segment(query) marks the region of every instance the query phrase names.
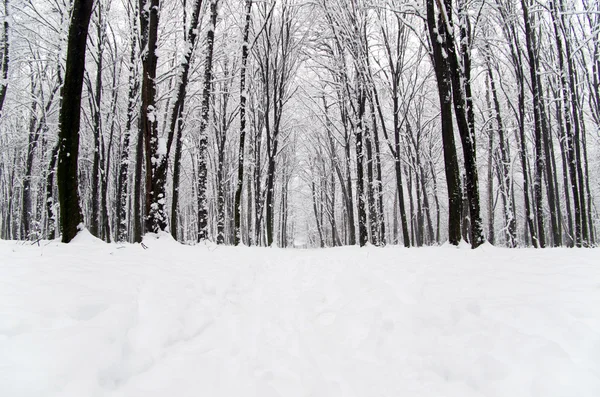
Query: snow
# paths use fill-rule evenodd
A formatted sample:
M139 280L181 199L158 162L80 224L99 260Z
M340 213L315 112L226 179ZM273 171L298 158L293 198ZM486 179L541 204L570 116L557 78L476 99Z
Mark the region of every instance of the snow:
M579 249L499 249L487 244L475 251L448 246L420 249L357 247L315 250L220 247L209 243L191 247L179 245L167 234L147 235L143 245L105 244L83 230L69 246L55 241L36 244L0 241L0 394L4 396L121 396L125 397L186 396L487 396L600 396L600 251Z

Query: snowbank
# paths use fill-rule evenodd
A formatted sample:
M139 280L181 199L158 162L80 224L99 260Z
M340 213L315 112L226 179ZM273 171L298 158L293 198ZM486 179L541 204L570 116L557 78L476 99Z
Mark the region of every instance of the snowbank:
M166 236L147 237L141 245L104 244L84 235L73 245L48 242L35 246L0 241L0 396L121 396L125 397L180 396L368 396L541 396L600 396L600 251L571 249L509 250L487 246L475 251L445 247L418 249L389 248L306 250L182 246Z

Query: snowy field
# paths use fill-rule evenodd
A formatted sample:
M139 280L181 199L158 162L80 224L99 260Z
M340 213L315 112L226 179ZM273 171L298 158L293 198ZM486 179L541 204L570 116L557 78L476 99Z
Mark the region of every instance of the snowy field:
M448 247L415 249L353 247L319 250L292 250L204 246L184 247L165 237L146 239L147 250L138 245L108 245L80 235L72 245L44 242L40 246L0 241L0 396L147 397L286 396L405 396L410 397L461 396L551 397L600 396L600 250L568 249L499 249L487 245L476 251Z

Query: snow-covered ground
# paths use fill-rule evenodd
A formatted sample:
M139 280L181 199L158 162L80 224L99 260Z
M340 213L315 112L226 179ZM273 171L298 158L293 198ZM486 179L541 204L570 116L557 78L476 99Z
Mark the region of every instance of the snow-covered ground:
M187 396L326 396L429 396L530 396L549 397L600 396L600 249L502 249L486 246L474 251L449 247L415 249L350 247L320 250L293 250L179 245L166 237L146 239L147 250L138 245L108 245L82 235L71 246L53 242L33 245L0 241L0 396L146 397Z

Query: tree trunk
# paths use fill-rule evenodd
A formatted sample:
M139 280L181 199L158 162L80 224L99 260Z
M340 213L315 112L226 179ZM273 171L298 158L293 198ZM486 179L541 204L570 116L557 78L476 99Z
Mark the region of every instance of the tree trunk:
M523 12L525 30L526 46L529 59L529 67L531 87L533 99L534 123L534 142L535 156L534 179L534 196L535 208L538 232L537 235L539 248L544 248L546 244L543 215L542 175L545 165L542 142L541 109L540 110L541 102L538 84L537 60L535 56L535 52L537 45L534 33L531 28L531 23L528 0L521 0Z
M117 219L117 241L122 242L128 241L127 203L128 201L128 178L130 158L130 146L131 134L137 109L137 103L136 99L139 86L136 63L137 59L136 45L137 41L137 30L134 28L131 38L131 44L129 63L128 89L127 118L121 148L118 180L117 193L118 200ZM136 26L135 19L131 25ZM135 217L140 217L136 212ZM134 19L138 16L134 14Z
M357 100L357 106L358 110L356 124L354 131L356 156L357 184L358 217L359 229L359 244L362 248L368 242L367 219L365 197L365 191L363 169L363 165L364 161L363 156L363 133L364 131L363 118L365 111L365 103L366 99L365 94L364 87L361 86L363 82L359 82L359 92Z
M465 185L466 197L469 207L471 247L476 248L485 241L480 213L480 207L474 124L474 116L470 91L470 76L471 64L469 50L467 45L470 40L470 30L468 26L468 20L462 21L460 25L462 54L459 53L453 32L453 26L451 18L452 12L452 0L444 0L445 10L439 14L445 26L445 42L444 49L448 55L450 76L452 84L452 94L456 120L462 144L465 173ZM462 9L458 11L464 19L468 18ZM459 59L461 54L463 60L462 66ZM441 0L437 3L442 6Z
M159 16L159 0L140 0L140 23L142 35L142 58L143 72L141 92L141 100L142 106L140 116L143 137L146 167L145 190L145 220L146 232L156 233L167 229L167 218L165 210L165 204L166 166L168 162L165 145L158 137L157 126L156 87L156 78L157 58L156 51Z
M93 123L94 149L93 156L91 206L90 227L90 233L99 238L101 237L100 225L101 221L100 205L101 183L100 179L101 167L101 158L104 154L101 148L102 130L101 104L102 98L103 53L105 37L104 38L102 0L97 2L97 13L98 19L96 22L97 44L96 63L96 75L94 93L91 89L91 84L89 85L90 97L90 103L93 103L92 109L93 113Z
M4 0L4 8L3 29L2 46L3 48L0 66L0 72L2 79L0 82L0 117L2 117L2 111L5 99L8 86L8 78L9 56L9 47L10 43L9 30L9 21L11 21L10 17L9 8L9 0Z
M31 179L33 168L33 163L39 135L36 131L37 117L37 108L38 98L36 98L34 81L32 74L31 83L32 83L31 94L33 99L32 101L29 128L27 151L25 169L25 175L22 184L22 198L21 223L22 239L28 239L30 232L32 203L31 198Z
M234 244L238 245L242 242L241 233L241 217L242 195L244 176L244 164L246 125L246 104L247 100L246 83L247 61L249 49L249 37L251 17L252 0L246 0L245 5L245 22L243 32L243 39L241 56L240 79L240 132L238 156L237 182L235 191L234 210Z
M176 100L171 113L170 118L169 132L167 144L167 153L169 154L174 138L176 142L174 160L172 201L171 216L171 235L177 240L179 211L178 209L182 152L183 114L189 78L189 70L193 52L197 40L199 15L201 10L202 0L195 0L192 13L190 24L185 38L187 50L180 65L181 72L178 83ZM185 13L184 15L184 25L185 23Z
M503 120L502 118L500 105L493 72L492 71L490 58L487 58L487 69L492 97L493 102L494 114L498 130L499 141L500 159L501 165L499 169L500 176L499 181L500 191L503 197L503 205L505 225L505 232L508 247L512 248L516 247L516 221L515 214L512 208L511 201L511 179L509 171L510 158L509 145L507 145ZM486 53L490 54L489 46Z
M448 62L444 54L441 44L445 42L446 30L443 23L436 23L433 0L427 0L427 21L430 40L433 48L433 63L437 81L438 93L440 102L443 146L446 179L448 188L448 206L449 210L448 231L449 244L458 245L461 239L461 206L462 194L456 149L454 139L454 134L452 122L451 81ZM395 168L399 168L398 162Z
M551 3L552 9L552 14L556 42L560 74L561 97L563 108L562 114L564 122L564 128L559 128L562 134L561 139L562 144L566 147L566 162L568 166L573 196L573 203L575 219L575 233L574 237L575 245L579 247L582 245L582 231L583 215L579 193L576 166L576 159L574 145L574 139L572 119L572 114L569 105L570 101L569 92L569 86L566 77L567 69L564 61L562 36L560 28L562 21L557 15L557 11L554 7L554 3Z
M46 182L46 190L45 194L46 200L46 207L48 227L48 239L51 240L55 239L56 235L55 233L56 229L56 218L54 197L53 193L54 183L54 177L55 171L58 155L60 145L58 143L53 149L51 153Z
M208 239L208 213L206 193L208 180L207 179L207 132L210 110L210 102L212 82L213 77L212 70L215 29L216 24L218 0L211 0L210 9L210 26L207 35L207 45L206 52L203 88L198 150L199 150L198 179L198 242Z
M67 244L74 238L83 225L83 217L79 201L78 184L78 165L81 96L85 64L85 52L89 23L91 15L93 0L74 0L68 39L66 68L62 93L62 104L59 117L59 143L60 147L57 174L59 194L62 241Z

